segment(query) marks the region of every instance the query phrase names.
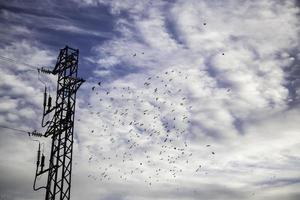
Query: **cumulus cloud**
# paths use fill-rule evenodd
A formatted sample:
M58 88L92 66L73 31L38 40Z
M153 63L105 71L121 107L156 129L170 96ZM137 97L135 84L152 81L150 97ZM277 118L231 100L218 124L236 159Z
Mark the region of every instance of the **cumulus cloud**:
M73 0L85 9L106 6L114 18L114 30L116 34L110 40L93 42L92 52L85 60L95 65L91 75L78 94L75 132L72 198L109 199L296 199L300 196L295 188L299 187L299 163L297 133L300 128L296 119L299 114L298 110L299 83L296 78L292 79L299 56L295 49L299 44L299 23L297 19L299 9L294 2L249 1L139 1ZM1 69L5 77L0 85L2 98L0 103L1 121L6 123L16 121L28 128L25 118L31 119L39 116L41 98L38 94L43 88L35 88L36 75L23 75L28 68L24 64ZM48 65L53 63L54 54L26 41L2 47L0 54L9 57L17 57L29 63ZM81 34L98 35L93 30L67 23L52 26L61 29ZM3 144L1 152L9 151L9 147Z
M186 1L153 3L149 8L147 3L91 1L85 3L92 5L105 4L111 6L111 12L118 16L123 12L129 15L128 19L121 18L117 23L121 36L94 48L95 57L89 59L99 64L100 68L95 70L95 75L103 78L102 70L112 78L110 83L103 86L104 91L97 91L104 96L101 102L94 92L90 97L92 109L99 108L102 130L95 127L96 137L101 136L105 127L111 131L108 139L117 138L113 146L124 147L123 140L127 140L131 133L123 134L130 129L128 122L138 119L149 126L147 130L155 123L162 123L171 116L181 117L188 116L189 123L184 123L183 128L177 121L174 125L187 130L176 145L188 143L187 151L192 152L191 165L184 165L184 159L173 165L165 165L156 154L161 148L160 143L153 137L146 142L141 138L136 139L140 149L132 155L135 161L143 158L138 154L145 149L149 151L156 166L171 168L175 166L182 169L183 173L178 173L173 187L184 187L190 179L200 186L208 182L216 187L216 183L231 177L231 182L226 186L234 190L239 190L241 195L261 193L254 198L260 199L269 192L260 189L259 182L270 183L268 191L275 190L270 181L266 181L275 174L277 178L281 176L278 172L289 168L290 162L282 158L282 151L294 145L289 139L300 128L294 126L290 132L288 125L281 129L275 128L269 131L268 124L274 125L286 117L292 121L294 115L289 109L290 92L287 83L285 71L295 56L289 53L298 45L299 26L296 15L299 11L292 2L280 4L271 1L255 2L246 1L236 2ZM115 109L123 109L135 107L133 116L127 115L124 128L109 127L117 120L112 117ZM117 97L112 93L107 99L104 93L114 87L119 88L130 86L130 91L139 98L131 99L133 106L127 102L118 102L122 91L116 91ZM145 118L142 110L156 111L155 98L162 99L158 104L163 106L156 121L151 120L151 114ZM200 162L204 167L201 175L195 177L194 173ZM160 175L160 181L169 183L171 174ZM168 131L158 125L154 129L160 131L164 136L168 135ZM132 164L128 164L120 167L125 175ZM151 168L147 166L145 179L148 184ZM85 153L95 155L104 151L94 149ZM132 67L132 71L122 74L121 70L127 66ZM297 176L297 172L293 169L289 171L290 177ZM213 151L205 148L207 143L213 145ZM153 92L155 88L167 94ZM181 98L186 98L181 109ZM212 151L218 152L215 157L211 156ZM190 192L185 198L194 198ZM82 143L91 141L83 137ZM112 118L105 123L102 119ZM172 108L176 108L176 113L172 113ZM181 94L176 92L181 88ZM113 104L109 98L114 98ZM211 189L210 194L216 193ZM103 148L107 147L103 141ZM112 163L119 165L118 161ZM170 150L167 154L172 155ZM271 166L276 166L274 170Z
M46 50L41 49L30 43L24 40L20 42L16 42L10 45L6 46L2 49L0 51L2 61L1 73L3 74L0 85L1 89L1 105L3 105L1 109L3 111L7 111L2 113L4 117L6 113L14 113L18 115L20 114L20 121L15 121L15 123L21 122L24 118L28 117L32 120L33 112L37 112L36 108L41 108L41 104L40 104L42 96L40 92L43 90L43 82L39 81L39 77L43 81L41 75L38 75L37 67L49 66L54 59L53 53ZM48 85L51 86L54 79L47 80L43 80L49 82ZM41 87L36 87L36 81L41 82ZM15 60L7 60L7 58L15 58ZM25 63L31 63L29 65ZM37 115L33 116L37 118Z
M29 139L28 134L5 129L1 126L16 128L14 129L29 131L36 129L41 132L40 121L42 105L42 94L44 86L38 79L38 72L34 67L48 66L53 63L55 58L53 52L46 50L31 42L23 40L4 47L0 49L1 61L1 67L0 69L2 76L0 83L0 105L1 143L0 147L1 151L1 164L0 171L1 177L0 188L1 198L6 199L34 199L39 195L31 193L32 178L35 170L31 170L34 162L37 143ZM50 87L54 82L53 78L44 79ZM12 60L3 58L14 58Z

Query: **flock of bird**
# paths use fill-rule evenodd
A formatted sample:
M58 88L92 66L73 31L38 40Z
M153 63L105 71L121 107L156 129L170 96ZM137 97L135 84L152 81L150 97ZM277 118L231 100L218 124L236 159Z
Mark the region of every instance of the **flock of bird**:
M99 173L87 176L95 180L106 181L112 180L117 174L120 179L127 182L131 177L145 177L144 182L150 186L156 182L160 182L162 177L168 174L171 180L176 178L181 175L186 168L190 166L194 169L194 173L200 173L202 166L200 163L195 163L195 159L193 159L193 153L189 146L188 138L189 138L188 130L191 124L190 115L193 107L189 106L188 97L182 88L178 88L178 84L172 84L181 79L189 79L188 75L181 71L171 70L147 78L142 82L143 86L139 88L118 86L114 87L106 87L101 81L91 87L92 96L98 100L88 104L90 110L89 113L93 119L97 120L97 127L89 128L90 135L96 140L100 140L96 147L92 145L87 146L90 156L88 161L89 163L98 165ZM211 156L215 156L215 152L211 150L212 146L208 144L206 147Z

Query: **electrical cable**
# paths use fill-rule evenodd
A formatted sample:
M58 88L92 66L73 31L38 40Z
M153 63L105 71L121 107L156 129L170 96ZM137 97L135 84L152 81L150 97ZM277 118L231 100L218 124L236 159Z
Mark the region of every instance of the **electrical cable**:
M50 89L46 86L48 85L41 79L40 78L40 69L37 69L38 73L38 80L42 83L44 84L45 88Z
M43 81L40 79L40 69L36 66L20 61L19 61L6 57L0 55L0 59L2 60L16 64L22 64L32 68L34 69L24 70L27 71L33 71L37 70L38 72L38 80L44 84L46 86L48 85ZM49 90L51 89L49 88L48 88Z
M5 61L17 64L23 64L29 67L33 68L35 69L30 69L34 71L36 68L37 70L37 66L34 66L30 64L23 62L19 61L9 58L5 57L0 55L0 59Z
M43 84L45 88L47 88L50 93L51 91L51 87L49 86L48 85L46 82L41 79L40 74L41 72L45 71L42 67L41 69L36 66L34 66L30 64L23 62L19 61L6 57L0 55L0 59L5 61L10 62L17 64L23 64L32 68L33 68L35 69L25 70L26 71L33 71L37 70L38 74L38 80Z
M35 176L33 186L33 190L35 191L45 188L43 189L48 189L44 186L41 186L37 188L36 187L36 182L38 175L39 160L40 158L39 159L40 153L40 148L41 144L39 141L38 155L38 159L37 163Z
M31 134L31 132L23 130L10 127L2 125L0 125L1 128L3 128L16 131L21 132L28 133L29 136L32 141L35 141L39 143L39 147L41 144L41 142L39 140L35 139L32 138L30 134ZM34 179L33 188L35 191L43 188L46 189L46 188L47 187L43 186L36 188L36 184L38 169L38 165L36 168L36 174ZM44 152L44 143L42 143L42 147L43 147L42 151Z
M4 128L16 131L20 132L29 133L31 132L23 130L10 127L2 125L0 125L1 128Z
M0 60L2 60L13 63L18 64L23 64L29 67L30 67L34 69L23 70L26 71L33 71L38 70L38 73L40 73L40 69L36 66L20 61L19 61L6 57L0 55ZM88 81L90 83L96 83L98 82ZM42 82L43 82L44 86L45 84L42 80L38 79ZM49 90L51 89L49 88L48 88Z
M19 132L27 133L29 136L30 137L32 136L30 135L38 137L42 137L43 136L42 134L37 132L36 130L32 131L27 131L20 129L9 127L4 125L0 125L0 128L3 128Z
M39 140L33 139L31 138L30 134L31 132L26 131L19 129L8 127L9 126L0 125L1 128L4 128L20 132L23 132L28 133L29 136L32 141L35 141L39 143L39 147L40 145L41 144ZM38 171L38 167L37 165L36 172L36 173L34 181L33 188L34 190L38 190L43 188L45 189L47 188L43 186L41 187L36 188L35 186L36 184L37 175ZM42 143L43 147L44 149L44 143Z

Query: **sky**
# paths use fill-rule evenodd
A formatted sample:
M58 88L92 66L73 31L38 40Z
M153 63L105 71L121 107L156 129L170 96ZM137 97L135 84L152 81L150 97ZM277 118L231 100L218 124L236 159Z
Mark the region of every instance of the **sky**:
M0 200L35 200L44 198L45 191L34 192L32 186L34 178L37 147L37 139L43 144L43 150L48 160L51 138L32 138L25 133L7 129L2 126L29 131L45 132L41 125L43 93L45 83L51 95L55 97L57 76L38 74L36 67L54 67L60 49L66 45L79 50L79 76L86 80L77 93L75 124L71 199L108 200L208 200L238 200L242 199L265 200L300 200L300 172L300 85L299 76L300 2L295 0L278 1L270 0L72 0L61 1L11 0L0 2L0 167ZM38 180L39 185L45 184L44 177Z

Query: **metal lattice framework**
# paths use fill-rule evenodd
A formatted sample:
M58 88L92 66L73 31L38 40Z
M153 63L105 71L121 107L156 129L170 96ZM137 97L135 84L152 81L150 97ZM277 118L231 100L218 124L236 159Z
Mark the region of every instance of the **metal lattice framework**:
M76 97L76 92L84 80L77 78L78 62L79 51L66 46L65 48L61 49L55 68L50 72L53 74L58 76L57 87L57 92L55 105L52 109L48 102L48 110L44 112L44 117L52 112L53 114L52 120L46 122L43 126L47 126L47 129L44 135L45 137L52 136L52 141L51 152L49 162L49 168L38 173L37 176L48 172L47 184L45 188L46 192L45 200L69 200L70 198L72 164L73 141L74 120ZM44 108L45 106L45 100L44 102ZM46 97L46 90L45 95Z

